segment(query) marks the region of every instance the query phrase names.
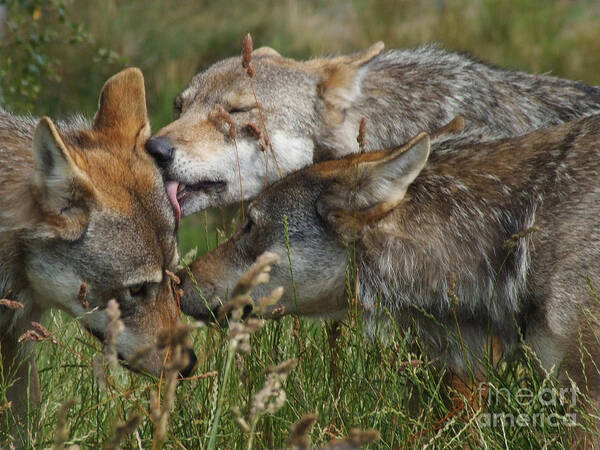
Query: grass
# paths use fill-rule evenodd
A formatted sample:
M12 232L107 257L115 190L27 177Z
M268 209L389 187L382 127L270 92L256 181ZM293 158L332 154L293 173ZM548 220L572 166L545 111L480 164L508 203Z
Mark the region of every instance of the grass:
M573 402L568 391L559 397L560 387L534 369L536 362L526 351L515 360L488 368L487 378L490 394L486 409L474 411L446 388L444 371L422 351L412 331L399 329L392 321L385 334L385 342L378 336L368 339L349 278L348 286L351 315L346 321L336 324L293 317L267 321L264 327L247 334L249 349L244 352L232 338L244 325L202 327L193 333L194 347L199 359L198 371L192 379L179 384L164 444L165 448L280 448L286 446L291 426L308 414L315 413L317 420L310 433L312 444L322 446L351 434L353 429L377 430L379 439L373 448L464 448L466 444L479 448L571 448L569 418L576 413L578 427L588 427L588 417L579 399ZM141 418L140 425L127 432L121 445L125 448L162 448L156 441L157 427L153 420L152 393L165 383L164 379L133 374L120 367L106 372L106 381L99 380L92 367L94 358L102 352L101 345L78 326L74 320L58 312L52 312L45 322L56 338L35 344L43 395L42 405L28 414L20 436L28 448L47 448L53 446L58 436L64 436L58 448L73 446L98 448L113 441L116 428L137 415ZM298 361L287 377L276 378L286 396L277 411L255 414L257 397L265 395L265 382L273 384L272 367L290 359ZM8 446L7 431L12 419L7 410L0 421L0 446ZM274 395L281 395L277 384ZM239 426L240 416L246 426ZM5 385L0 384L0 395Z
M394 330L387 343L365 340L359 321L343 324L336 346L330 347L327 323L300 320L298 328L293 317L272 321L252 336L250 354L231 353L225 329L204 329L194 334L195 347L200 359L199 373L217 372L218 376L184 382L179 387L166 443L166 448L206 448L212 436L220 448L244 448L251 436L238 426L232 408L239 407L243 416L248 416L253 396L263 387L268 366L296 357L299 363L282 386L288 397L283 407L274 414L266 414L257 421L253 448L273 448L285 446L290 426L306 414L316 412L319 418L311 433L312 442L322 446L332 439L344 437L355 427L378 430L381 436L376 448L420 448L424 446L458 448L469 442L476 448L484 444L491 448L570 448L566 427L538 426L482 426L483 416L476 418L465 411L453 409L442 380L444 376L422 354L411 352L402 330ZM154 426L148 416L150 408L150 391L156 389L157 380L131 374L119 368L107 389L100 388L89 363L100 350L99 345L69 319L54 312L47 323L55 331L59 341L69 343L72 353L49 342L38 344L37 351L44 395L41 407L29 415L29 429L22 429L32 448L47 448L53 444L61 408L70 399L74 400L67 414L68 437L64 444L97 448L111 439L116 425L138 413L142 418L141 425L125 441L125 448L152 447ZM516 365L507 365L489 375L489 383L503 390L488 412L492 414L539 415L566 414L563 407L543 404L535 399L529 406L518 401L519 390L525 388L536 394L550 383L534 372L530 360L524 358ZM297 327L299 339L292 333ZM4 435L0 442L7 446Z

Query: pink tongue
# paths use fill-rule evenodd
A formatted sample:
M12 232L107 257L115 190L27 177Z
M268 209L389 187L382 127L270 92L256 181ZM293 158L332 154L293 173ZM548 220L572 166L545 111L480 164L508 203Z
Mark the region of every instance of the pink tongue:
M181 211L179 203L177 199L177 193L179 185L178 181L167 181L165 185L168 197L174 209L176 216L177 223L176 228L178 229L180 221L181 215Z

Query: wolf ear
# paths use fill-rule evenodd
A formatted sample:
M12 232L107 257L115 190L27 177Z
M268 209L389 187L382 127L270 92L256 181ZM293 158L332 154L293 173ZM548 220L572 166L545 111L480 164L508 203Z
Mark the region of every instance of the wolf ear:
M99 107L94 119L93 130L104 134L115 135L127 141L138 138L145 140L150 136L150 127L147 114L145 93L144 78L142 72L137 68L128 68L118 73L107 80L102 89L99 100Z
M401 202L405 195L407 189L423 169L428 159L430 151L430 136L426 133L421 133L403 146L389 151L383 152L377 156L371 155L343 168L330 188L322 196L317 207L320 215L340 231L351 229L355 226L361 227L384 216Z
M78 181L86 179L74 162L53 123L48 117L43 117L38 124L35 131L33 143L35 167L35 174L33 180L33 185L38 196L38 200L43 204L44 209L59 213L63 212L71 206L77 194Z
M361 51L346 55L330 58L312 60L304 63L310 68L319 72L320 78L320 82L318 86L320 94L327 104L339 110L345 109L352 105L360 93L360 82L359 69L381 53L385 47L384 43L380 41Z

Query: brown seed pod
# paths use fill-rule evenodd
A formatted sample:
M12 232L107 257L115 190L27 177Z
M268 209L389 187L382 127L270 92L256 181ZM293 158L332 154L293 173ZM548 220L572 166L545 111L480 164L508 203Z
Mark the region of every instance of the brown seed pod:
M359 131L357 138L357 141L359 145L360 152L364 154L365 148L365 141L366 131L367 119L364 117L360 120Z
M253 41L250 33L248 33L244 39L242 53L242 68L248 69L252 60L253 45Z

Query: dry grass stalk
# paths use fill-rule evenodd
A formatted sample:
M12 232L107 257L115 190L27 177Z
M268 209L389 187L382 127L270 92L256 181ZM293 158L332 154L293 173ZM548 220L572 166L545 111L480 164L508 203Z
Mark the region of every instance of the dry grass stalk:
M277 320L282 318L284 316L285 312L285 307L286 306L282 305L277 308L274 309L271 315L271 319L273 320Z
M58 412L57 417L57 422L56 427L54 444L53 449L58 450L63 448L65 443L69 438L69 430L67 420L68 410L75 405L75 401L73 399L69 399L63 404Z
M359 146L360 153L364 153L365 151L365 140L366 134L367 118L363 117L360 122L359 128L359 132L357 137L357 141Z
M238 169L239 182L240 186L241 209L242 221L244 218L244 201L241 171L237 141L237 129L234 121L230 114L224 109L222 105L217 104L214 110L209 115L209 120L210 120L217 124L224 122L228 124L228 129L229 135L234 144Z
M160 391L155 391L151 392L150 400L151 408L150 416L155 426L155 432L153 442L153 449L161 449L167 437L170 414L175 402L175 394L178 381L179 373L182 370L189 364L189 359L182 346L178 346L173 349L173 356L171 361L167 368L167 372L163 399L161 405L160 396Z
M276 254L269 252L265 252L258 257L254 264L250 267L246 273L242 275L232 290L232 298L238 296L249 295L251 290L258 285L266 283L269 281L269 273L271 269L271 265L278 263L280 259Z
M0 406L0 413L2 413L7 410L12 408L12 402L8 402Z
M150 417L154 424L155 430L153 441L153 449L158 449L162 448L167 436L170 415L175 403L175 395L180 373L183 369L187 367L190 361L186 349L192 345L189 336L190 331L194 330L198 327L195 323L190 325L179 322L170 331L161 333L157 339L156 346L160 349L166 349L171 352L171 359L166 366L166 379L164 388L164 392L161 405L161 387L160 383L158 391L151 392L150 399L151 410Z
M228 336L230 348L236 352L244 354L248 354L251 349L249 342L251 334L263 327L266 323L266 321L262 319L251 318L245 323L237 321L230 322L230 332Z
M89 303L86 298L88 289L87 283L86 282L82 282L79 289L77 297L79 301L83 305L85 309L89 309Z
M119 335L123 332L125 328L124 325L120 319L121 316L119 306L116 300L112 299L107 303L106 314L108 318L108 322L105 337L105 356L108 363L111 368L115 369L118 363L116 346Z
M155 344L158 349L173 348L180 346L186 348L190 348L192 344L188 334L193 331L199 328L202 325L197 323L188 324L181 322L177 322L172 329L167 330L163 330L159 333Z
M253 77L255 73L251 67L252 56L253 48L253 41L250 33L248 33L244 39L242 53L242 67L245 68L249 77Z
M217 376L219 372L215 371L210 371L205 373L192 376L191 377L181 378L181 381L199 380L202 379L213 378Z
M4 306L8 308L9 309L14 309L14 310L18 309L22 309L24 308L24 304L20 302L14 300L6 299L0 299L0 306Z
M349 436L342 440L335 439L329 442L323 449L333 449L337 450L348 449L356 449L367 445L372 444L380 439L380 433L376 430L371 429L365 430L355 428L350 430Z
M116 426L115 430L115 434L113 440L108 443L104 445L104 450L117 450L121 448L121 444L126 438L128 436L134 432L141 422L141 418L138 414L134 414L131 418L124 423Z
M532 227L526 229L518 233L513 234L504 244L505 249L509 249L513 248L519 243L520 239L527 237L531 233L539 231L539 230L536 226L532 226Z
M268 413L272 414L279 410L285 403L287 397L282 385L291 371L297 366L297 359L291 359L285 361L278 365L270 368L264 386L253 398L250 412L250 416L253 421L262 415Z
M312 447L312 442L309 434L318 417L319 416L315 413L304 415L301 419L291 426L289 435L286 443L289 448L294 449L308 449Z
M174 273L167 269L165 271L166 273L176 285L180 285L181 283L181 281L179 277Z
M37 342L41 342L46 340L50 340L54 344L60 345L59 341L52 335L53 334L38 322L31 322L34 329L27 331L18 338L18 342L28 341Z
M402 362L399 366L397 370L401 371L405 370L410 367L417 367L423 364L423 361L419 359L410 359L412 360Z
M272 306L278 303L282 296L284 292L284 288L280 286L271 291L269 295L260 298L256 303L255 311L259 314L263 314Z
M249 78L251 89L257 106L262 127L264 132L262 134L265 146L270 149L280 178L284 178L283 177L275 152L274 152L264 118L261 105L256 94L256 92L253 81L253 77L255 76L255 71L251 63L252 60L253 44L252 36L248 33L245 37L242 52L242 67L246 69L246 72ZM265 188L268 184L268 158L265 156Z
M243 432L248 433L252 430L251 429L249 425L242 415L240 409L236 406L231 409L232 412L235 418L236 423L240 428Z
M100 389L106 389L106 374L104 369L102 353L97 353L94 357L92 364L93 374L97 382Z
M263 152L267 149L270 142L267 135L263 135L260 129L256 125L252 123L245 124L244 130L258 141L260 151Z
M230 300L223 304L219 311L219 315L218 319L219 321L231 315L233 320L238 320L242 317L244 308L247 306L253 306L254 302L251 296L247 295L239 295L234 297Z

